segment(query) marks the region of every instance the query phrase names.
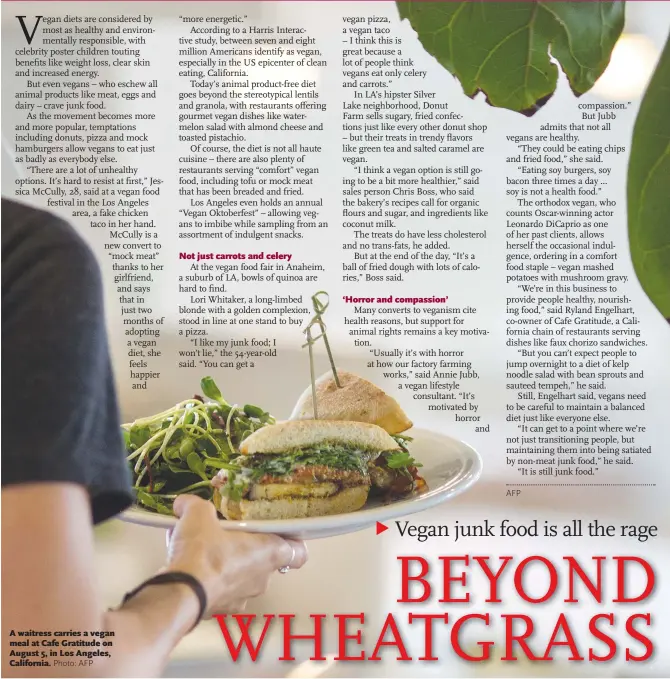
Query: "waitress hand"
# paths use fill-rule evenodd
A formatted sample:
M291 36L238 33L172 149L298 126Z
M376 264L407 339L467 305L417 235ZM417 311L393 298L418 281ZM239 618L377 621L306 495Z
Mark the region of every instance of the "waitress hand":
M182 495L175 499L173 509L179 520L168 536L168 559L165 571L180 571L189 573L199 580L205 589L208 601L207 615L238 612L244 609L247 600L265 592L272 574L287 567L292 570L301 568L307 561L308 555L306 546L303 541L285 539L275 535L227 531L221 528L214 505L194 495Z

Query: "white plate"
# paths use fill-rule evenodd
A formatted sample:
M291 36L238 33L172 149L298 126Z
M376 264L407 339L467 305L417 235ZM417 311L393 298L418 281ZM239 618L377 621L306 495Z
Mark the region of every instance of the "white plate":
M308 540L356 532L373 526L377 521L382 522L423 511L447 501L471 487L481 475L482 462L478 453L466 443L435 432L414 428L410 433L414 440L410 445L410 453L424 466L419 470L427 483L427 489L416 495L385 504L378 500L370 500L361 510L344 514L299 519L239 521L221 520L221 528L228 530L277 534L286 537ZM177 518L158 514L134 507L123 513L121 519L132 523L167 529L175 524Z

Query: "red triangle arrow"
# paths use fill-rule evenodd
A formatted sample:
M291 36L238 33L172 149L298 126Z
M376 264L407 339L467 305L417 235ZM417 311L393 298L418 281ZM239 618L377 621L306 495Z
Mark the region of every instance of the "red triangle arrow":
M376 534L378 535L388 530L387 526L379 522L376 522Z

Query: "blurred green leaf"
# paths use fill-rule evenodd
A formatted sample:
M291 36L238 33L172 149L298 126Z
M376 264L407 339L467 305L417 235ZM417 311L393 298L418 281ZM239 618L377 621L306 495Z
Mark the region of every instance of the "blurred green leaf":
M391 469L399 469L412 466L421 467L422 465L415 460L408 452L403 451L400 451L389 454L387 454L386 459L387 466Z
M261 420L268 415L263 409L257 406L248 404L244 406L243 410L246 415L251 418L255 418Z
M480 0L461 2L397 2L400 18L409 20L426 51L459 80L466 95L472 97L480 91L484 92L490 105L533 115L555 92L559 69L550 59L550 54L559 62L577 96L589 90L606 68L614 45L624 26L624 2L484 2Z
M179 465L168 462L166 465L169 471L176 474L183 473L191 474L193 472L189 469L186 469L179 466Z
M631 256L636 274L643 289L653 303L666 319L670 320L670 58L670 42L669 38L642 101L634 128L628 171L627 199L628 205L628 228Z
M186 461L188 466L191 471L199 476L204 480L208 480L204 464L201 458L197 452L191 452L187 457Z
M213 378L208 376L201 379L201 390L206 397L223 405L228 405L223 398L221 393Z
M166 504L164 504L165 500L157 500L154 507L156 511L160 514L173 515L173 510Z
M188 437L182 441L179 450L179 455L182 459L186 460L189 454L194 451L194 442L192 438Z
M208 439L203 437L195 440L196 450L201 452L205 457L217 457L218 453L215 445ZM228 449L227 442L224 447Z
M133 426L129 432L129 439L131 444L135 446L136 449L139 448L147 442L151 436L151 433L148 427L143 427Z
M137 490L136 495L138 502L148 507L155 509L156 507L156 502L154 498L146 492L141 490Z

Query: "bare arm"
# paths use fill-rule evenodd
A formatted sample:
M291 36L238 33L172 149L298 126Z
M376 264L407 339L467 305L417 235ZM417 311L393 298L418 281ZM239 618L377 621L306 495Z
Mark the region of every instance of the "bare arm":
M2 617L3 655L2 676L159 676L171 650L193 625L200 611L197 597L187 585L167 584L146 587L118 611L105 613L95 586L93 524L117 514L133 500L124 452L103 314L103 289L99 268L91 251L71 227L54 216L2 198L2 292L3 390L12 395L2 407ZM247 599L263 592L273 571L287 564L295 549L295 569L307 559L303 543L290 544L278 537L231 533L220 529L213 504L192 496L178 498L173 505L179 520L171 538L167 569L188 572L204 586L209 607L205 614L233 612ZM11 630L114 632L113 647L87 647L83 650L111 650L111 658L97 657L92 665L55 666L22 665L20 657L9 653L45 651L49 660L52 647L41 644L41 637L27 637L38 646L22 647L10 644L26 637L10 637ZM16 427L30 412L38 417L34 426Z
M173 648L195 623L199 610L197 598L185 584L166 584L147 587L119 610L105 613L95 587L93 534L88 497L84 488L73 484L47 483L10 487L2 491L2 594L3 656L2 677L159 676ZM271 573L290 559L293 550L285 540L272 536L231 535L218 527L213 506L197 498L185 498L177 511L183 515L173 537L173 553L168 569L189 571L205 585L210 603L208 614L233 610L240 601L263 592ZM99 649L110 651L111 658L95 658L92 665L55 667L11 666L11 630L31 630L52 631L67 630L114 632L113 646ZM293 543L297 548L293 567L300 567L307 558L303 543Z
M9 630L54 630L113 631L111 658L94 659L92 666L38 668L47 670L43 676L128 676L130 668L135 676L155 676L159 674L171 650L193 624L198 613L198 601L185 585L163 585L146 589L119 612L104 613L95 588L94 547L88 499L84 488L63 484L38 484L5 489L2 494L2 537L3 565L2 591L3 647L3 676L35 676L36 667L9 667Z

